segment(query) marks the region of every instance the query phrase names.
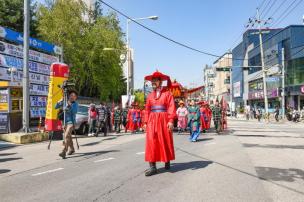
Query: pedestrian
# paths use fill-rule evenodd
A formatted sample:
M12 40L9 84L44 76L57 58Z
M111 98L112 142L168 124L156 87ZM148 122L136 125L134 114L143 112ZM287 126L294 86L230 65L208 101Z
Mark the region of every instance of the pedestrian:
M217 100L216 99L214 107L212 109L212 113L215 129L218 133L222 130L221 122L222 116L222 110L219 104L219 101Z
M68 151L68 155L71 155L75 153L75 151L72 138L72 134L76 121L76 114L78 110L78 104L76 100L77 100L78 95L76 91L72 90L71 89L68 93L68 100L66 104L66 106L64 106L63 99L56 104L55 109L59 109L61 108L65 112L64 121L64 130L63 139L64 137L63 146L63 151L58 155L64 159L66 158L66 154Z
M170 169L170 161L174 160L175 158L173 139L173 125L176 115L174 99L171 93L168 89L171 85L170 77L161 73L157 71L150 75L145 77L145 80L152 82L153 91L148 95L146 102L146 115L144 128L146 128L146 138L145 157L145 161L149 163L149 169L145 173L146 176L157 174L156 162L164 162L166 171ZM167 88L162 86L162 82L166 80L167 82Z
M245 110L246 120L249 120L250 116L251 108L249 104L247 103L246 107L245 105Z
M188 125L190 129L190 135L189 140L192 142L196 142L198 137L200 133L200 112L199 108L195 105L195 101L191 99L190 106L188 109L189 114L188 115Z
M141 127L141 120L142 122L141 117L141 111L137 102L137 106L135 106L136 117L137 129L136 131L139 131Z
M120 133L120 129L122 117L122 112L119 106L116 106L114 110L114 125L115 131L116 133Z
M178 130L179 134L180 132L184 132L186 130L187 126L187 121L188 111L186 107L185 106L184 101L180 100L179 103L179 107L176 112L178 119L177 128L178 126Z
M128 106L126 106L122 111L122 124L124 128L126 134L127 130L127 125L128 121L127 123L128 113Z
M207 107L207 103L204 101L200 102L201 105L200 110L200 123L201 131L204 133L206 133L206 131L208 128L208 122L209 120L208 115L209 111Z
M279 121L279 115L280 113L279 108L280 107L276 106L274 114L275 114L275 119L278 123Z
M96 124L98 116L98 114L95 104L91 103L88 111L88 115L89 119L88 118L89 126L89 132L88 136L94 136L96 133Z
M137 111L136 107L138 104L134 102L131 105L131 109L129 109L128 114L128 130L130 130L132 134L136 133L138 126L138 121L137 123L138 114L137 116L138 110Z
M108 117L107 113L108 115L107 109L104 103L102 102L99 103L101 104L97 107L98 115L98 120L97 118L98 122L98 127L97 131L96 136L99 134L97 133L102 131L104 134L104 136L107 136L108 128L108 123L107 119Z

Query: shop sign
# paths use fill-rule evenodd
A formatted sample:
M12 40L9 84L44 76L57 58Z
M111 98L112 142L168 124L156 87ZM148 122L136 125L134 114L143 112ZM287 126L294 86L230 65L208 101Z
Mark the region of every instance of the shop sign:
M39 96L30 96L30 106L35 107L46 107L47 103L47 97Z
M241 82L239 81L233 84L233 93L234 97L240 97L241 95Z
M8 113L0 113L0 133L8 133Z
M21 110L20 101L19 99L15 100L12 100L12 111L20 111Z
M0 90L0 111L8 111L8 91L7 89L4 89Z
M301 86L301 93L304 94L304 86Z
M47 96L48 94L48 86L41 85L35 84L30 84L30 95L38 95Z
M43 108L39 107L31 107L30 110L30 114L31 118L34 118L45 117L46 112L46 108L44 106Z
M22 71L23 69L23 59L18 58L10 56L0 54L0 66L10 68L15 68L18 70ZM48 65L43 64L31 61L29 61L29 71L32 72L49 75L50 73L50 66Z
M23 58L23 48L22 46L18 46L0 41L0 53L4 53L4 54L16 57ZM54 63L59 61L58 57L57 57L50 55L45 54L37 51L31 50L29 50L29 60L30 60L43 63L50 64Z
M59 47L49 43L30 37L29 42L29 46L35 48L39 49L52 54L54 53L56 54L60 54L62 53L62 49ZM0 37L5 38L6 40L15 42L19 44L23 44L23 36L21 33L13 31L13 30L0 26Z

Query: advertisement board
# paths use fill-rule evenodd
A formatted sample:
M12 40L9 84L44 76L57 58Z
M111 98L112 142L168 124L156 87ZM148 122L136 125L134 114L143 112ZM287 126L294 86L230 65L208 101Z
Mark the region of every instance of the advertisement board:
M15 45L0 41L0 53L2 53L6 55L15 56L13 57L23 58L23 48L24 47ZM48 55L37 51L31 50L29 50L29 60L47 64L51 64L59 61L58 57L56 57L52 55Z
M0 89L0 111L8 111L8 90L6 89Z

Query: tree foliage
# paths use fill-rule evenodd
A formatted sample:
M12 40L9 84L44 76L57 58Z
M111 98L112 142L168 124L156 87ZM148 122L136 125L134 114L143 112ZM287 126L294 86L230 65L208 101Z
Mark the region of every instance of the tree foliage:
M144 97L145 99L144 94L144 92L142 91L137 91L133 94L135 95L135 102L138 102L139 106L142 107L144 106L145 102Z
M0 25L14 30L19 32L23 32L23 21L24 17L23 15L24 1L22 0L0 0ZM30 13L31 17L30 22L30 32L31 36L36 37L37 35L37 19L36 15L37 7L37 3L33 1L32 1L30 9Z
M71 69L71 73L70 77L77 85L77 89L81 95L86 96L98 97L104 100L119 100L120 96L125 90L125 80L123 76L122 67L120 59L120 54L124 53L123 34L119 26L119 22L116 15L112 14L104 15L100 12L98 14L90 12L82 1L72 0L55 0L51 5L39 7L38 24L38 31L40 36L45 40L62 46L64 51L64 62L70 65ZM114 48L122 51L102 51L105 48Z

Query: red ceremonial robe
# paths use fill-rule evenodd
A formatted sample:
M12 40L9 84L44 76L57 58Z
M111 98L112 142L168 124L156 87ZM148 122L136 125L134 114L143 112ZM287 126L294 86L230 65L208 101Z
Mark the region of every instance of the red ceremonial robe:
M208 128L209 116L209 112L207 108L205 107L201 107L200 110L200 114L201 114L200 116L201 130L207 130Z
M146 112L144 108L142 111L141 109L141 126L142 128L145 123L146 123L145 118L146 118L145 115Z
M212 111L210 107L207 107L208 117L207 129L211 129L210 128L212 117Z
M136 119L137 115L137 110L135 109L129 109L127 118L128 120L127 129L131 131L132 132L136 131L137 129L137 125L138 127Z
M171 93L163 88L158 98L156 96L156 92L154 91L148 95L146 103L146 116L145 120L147 125L146 132L146 142L145 157L145 161L150 162L157 162L159 161L164 162L168 162L175 159L174 146L173 141L173 137L172 133L167 126L168 122L174 123L175 116L176 116L174 99Z

